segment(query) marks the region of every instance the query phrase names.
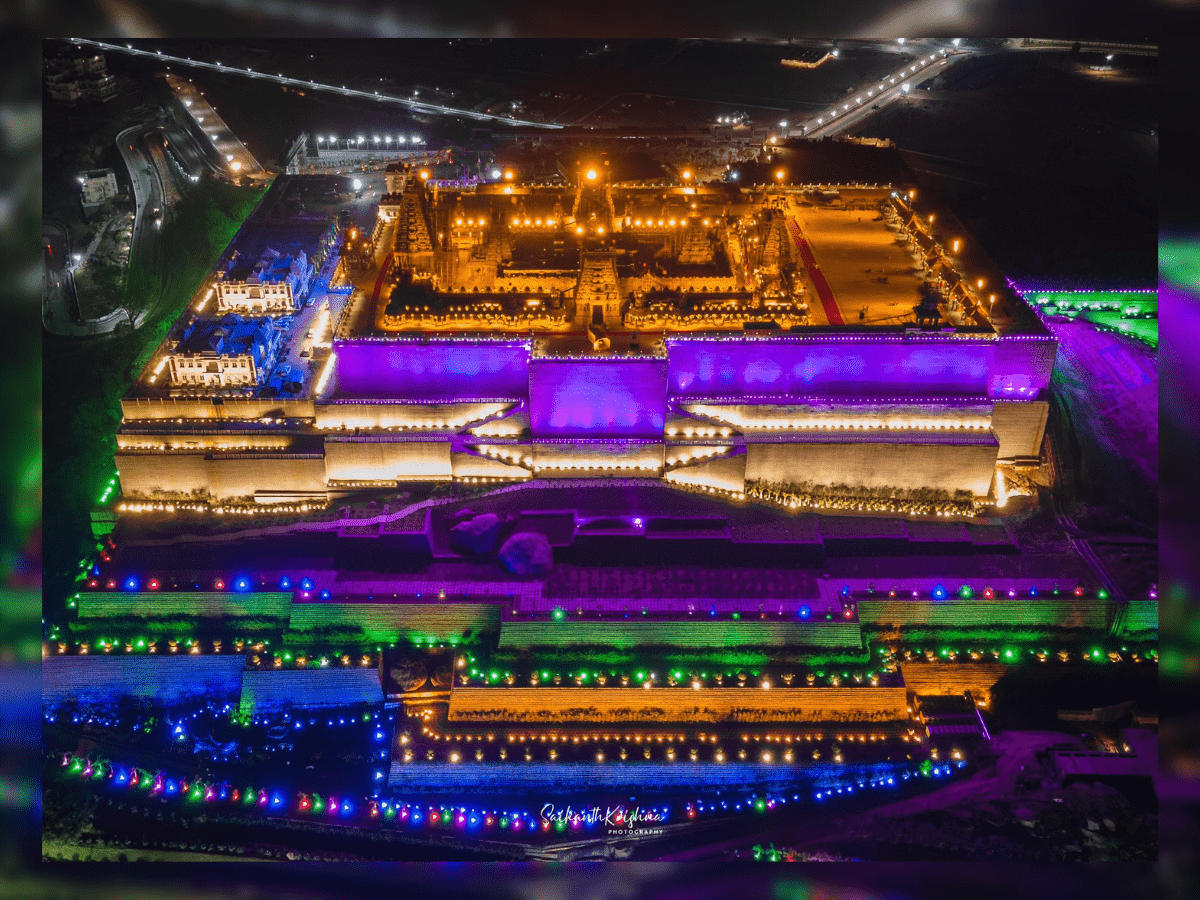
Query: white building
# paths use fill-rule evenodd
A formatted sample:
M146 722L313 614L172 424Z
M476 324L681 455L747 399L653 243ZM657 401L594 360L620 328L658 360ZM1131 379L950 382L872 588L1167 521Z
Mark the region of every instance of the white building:
M229 357L204 355L192 356L174 354L168 359L171 385L184 386L224 387L231 386L248 386L257 384L258 376L253 357L246 355Z
M81 185L84 206L100 204L118 194L116 175L112 169L97 169L83 172L79 174L78 179Z
M216 320L197 320L190 325L168 359L171 384L175 386L199 386L212 387L245 386L258 384L274 366L279 351L279 334L268 318L251 319L230 315Z
M297 248L293 255L286 255L268 248L245 277L237 277L246 270L235 261L226 273L235 276L230 280L218 281L216 286L217 308L219 313L235 312L241 314L291 313L307 293L312 275L311 267L305 252Z
M102 101L113 99L117 94L117 83L115 78L107 73L104 55L100 53L86 54L77 49L63 52L45 58L43 66L44 82L52 100L73 104L84 98Z
M45 83L47 90L52 100L72 104L82 99L83 93L78 82L77 77L73 71L46 74Z

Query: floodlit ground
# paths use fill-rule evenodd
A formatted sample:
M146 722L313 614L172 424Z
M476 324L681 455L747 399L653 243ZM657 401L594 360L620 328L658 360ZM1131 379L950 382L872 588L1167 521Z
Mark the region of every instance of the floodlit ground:
M1055 320L1052 327L1060 342L1054 378L1053 411L1064 469L1069 469L1068 490L1075 503L1073 517L1109 571L1133 596L1142 596L1158 579L1157 517L1158 513L1158 369L1156 352L1134 338L1103 330L1080 318L1070 322Z
M911 255L892 229L883 221L873 221L877 214L870 210L823 209L793 206L788 213L795 217L832 291L844 321L848 324L892 325L912 319L912 308L919 303L921 280ZM858 318L865 308L864 318Z
M1071 443L1078 441L1082 455L1079 460L1080 492L1090 504L1107 503L1151 521L1157 504L1158 458L1158 379L1156 352L1129 337L1099 330L1088 321L1055 321L1051 327L1060 342L1054 379L1058 392L1067 404L1072 434L1067 437Z

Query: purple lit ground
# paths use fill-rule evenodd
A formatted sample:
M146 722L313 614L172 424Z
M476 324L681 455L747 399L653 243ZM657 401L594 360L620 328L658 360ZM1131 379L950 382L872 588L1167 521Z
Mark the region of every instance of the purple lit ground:
M1133 338L1100 330L1086 321L1054 321L1052 327L1060 342L1055 381L1065 429L1060 456L1074 477L1075 522L1084 530L1107 567L1120 582L1138 591L1157 582L1158 436L1158 365L1156 352Z
M1116 506L1123 507L1149 521L1157 493L1158 469L1158 372L1156 352L1131 338L1098 329L1084 321L1054 322L1053 329L1061 342L1055 380L1085 454L1081 463L1090 487L1104 486L1103 494Z

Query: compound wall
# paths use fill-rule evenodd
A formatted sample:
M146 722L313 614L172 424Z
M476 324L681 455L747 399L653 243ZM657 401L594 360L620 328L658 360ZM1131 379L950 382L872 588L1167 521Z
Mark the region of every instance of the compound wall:
M195 491L206 492L215 499L253 496L259 492L311 493L322 494L326 492L325 458L319 454L242 454L222 456L171 452L164 454L116 454L115 461L119 474L122 495L127 498L153 496L157 494L190 494Z
M762 689L665 687L647 691L639 688L455 687L451 693L449 713L450 720L550 723L563 722L759 722L784 721L825 722L883 722L909 719L905 687L787 688Z
M387 481L448 480L452 477L451 446L446 439L435 436L425 440L401 439L387 435L374 435L369 437L351 438L327 437L325 443L325 471L329 481Z
M748 483L759 482L782 484L810 482L818 484L843 484L866 487L931 488L949 491L968 490L978 497L988 494L996 459L997 441L989 435L964 436L951 438L865 441L858 437L836 442L828 439L771 443L747 443L746 479Z

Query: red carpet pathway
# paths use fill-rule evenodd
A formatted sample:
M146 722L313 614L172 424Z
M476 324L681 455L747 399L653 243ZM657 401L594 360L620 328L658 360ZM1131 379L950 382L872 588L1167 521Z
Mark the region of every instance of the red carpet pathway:
M790 235L796 244L808 273L821 301L829 323L833 325L841 325L845 323L836 304L831 290L823 274L817 265L814 257L806 241L802 236L798 225L794 218L788 218L787 224Z
M384 279L389 272L394 253L390 251L381 267L379 275L375 284L372 299L372 315L377 305L377 303Z

